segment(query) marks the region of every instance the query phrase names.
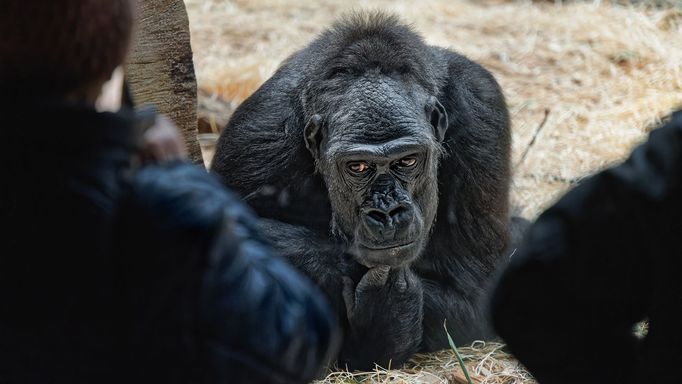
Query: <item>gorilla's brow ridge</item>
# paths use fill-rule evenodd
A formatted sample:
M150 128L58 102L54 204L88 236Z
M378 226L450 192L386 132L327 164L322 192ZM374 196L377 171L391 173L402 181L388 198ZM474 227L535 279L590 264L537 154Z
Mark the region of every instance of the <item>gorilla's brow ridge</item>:
M396 158L403 157L411 154L428 152L432 144L429 140L417 140L413 137L411 138L400 138L381 143L374 144L341 142L335 144L331 144L327 152L327 157L330 159L340 158L349 159L370 159L387 158L391 157Z

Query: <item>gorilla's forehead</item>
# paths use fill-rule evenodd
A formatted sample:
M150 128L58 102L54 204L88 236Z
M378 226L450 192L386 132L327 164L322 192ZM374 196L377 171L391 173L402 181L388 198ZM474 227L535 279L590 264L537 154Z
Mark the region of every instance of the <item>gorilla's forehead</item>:
M425 94L406 86L403 82L378 73L370 72L346 84L343 91L329 98L330 102L326 140L326 153L329 159L360 149L375 153L390 152L393 145L410 145L416 150L420 147L434 148L438 146L433 128L427 118L425 106Z
M369 73L344 83L342 89L337 94L329 94L323 97L329 101L328 109L331 113L331 122L335 125L343 127L372 126L377 130L390 130L400 126L407 127L420 123L426 119L425 108L427 96L420 87L409 86L405 83L384 75L375 73Z
M418 107L403 100L397 100L384 97L370 101L357 99L338 108L330 117L328 131L331 140L359 142L378 143L403 137L414 137L418 140L428 140L433 132L424 112L424 107Z
M379 113L374 113L370 110L364 110L360 111L348 111L341 119L334 119L330 121L329 134L329 142L379 143L404 137L411 137L415 140L427 142L433 138L433 131L430 125L425 119L421 120L417 119L413 116L386 116Z

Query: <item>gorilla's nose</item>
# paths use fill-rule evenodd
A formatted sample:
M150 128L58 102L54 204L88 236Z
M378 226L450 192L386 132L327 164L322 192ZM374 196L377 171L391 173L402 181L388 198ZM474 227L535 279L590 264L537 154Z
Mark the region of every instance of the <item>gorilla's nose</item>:
M414 213L412 207L406 204L400 204L384 209L373 207L362 208L363 221L369 233L376 241L381 242L390 240L403 238L409 227L413 219Z

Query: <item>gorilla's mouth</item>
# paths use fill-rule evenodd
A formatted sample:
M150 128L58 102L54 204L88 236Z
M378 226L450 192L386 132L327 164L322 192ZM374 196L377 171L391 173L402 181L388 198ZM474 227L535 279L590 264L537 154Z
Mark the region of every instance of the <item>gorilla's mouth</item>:
M407 242L394 245L383 245L377 246L371 245L361 244L361 246L369 250L376 251L384 251L403 248L413 245L416 241L409 241L411 242Z
M412 241L389 245L367 245L359 242L356 246L355 256L357 261L361 264L369 268L381 265L387 265L393 267L404 265L411 262L418 256L420 248L419 241L414 240Z

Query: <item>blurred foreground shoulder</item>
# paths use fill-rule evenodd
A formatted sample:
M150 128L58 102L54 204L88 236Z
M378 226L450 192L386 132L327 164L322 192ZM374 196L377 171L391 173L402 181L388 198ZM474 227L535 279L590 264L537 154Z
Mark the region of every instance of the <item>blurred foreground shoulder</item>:
M338 343L336 320L321 292L304 276L292 268L269 247L257 231L257 220L246 206L214 177L198 166L181 162L148 166L136 172L131 179L127 202L123 204L121 215L126 236L136 238L134 249L136 269L130 272L138 283L131 297L137 304L136 313L143 313L145 323L171 324L186 334L174 345L185 361L199 365L204 382L302 383L311 381L332 357ZM148 345L164 345L164 351L151 351L138 360L148 360L147 365L167 366L169 361L158 357L177 359L167 342L139 342ZM162 309L158 303L169 292L181 292ZM156 333L139 335L139 341L160 336ZM145 292L146 298L140 299L140 292ZM147 310L149 304L153 304L154 311ZM148 276L158 276L152 282Z
M682 355L675 343L682 339L679 325L682 320L682 283L680 279L682 244L679 239L682 234L682 112L675 112L667 123L652 131L647 141L635 149L625 162L592 176L570 191L553 206L543 213L531 227L517 253L499 280L491 304L495 328L515 355L530 371L540 383L594 383L672 383L680 381L669 368L680 361ZM641 341L633 335L633 325L648 318L649 332ZM595 340L607 346L610 351L589 347Z

